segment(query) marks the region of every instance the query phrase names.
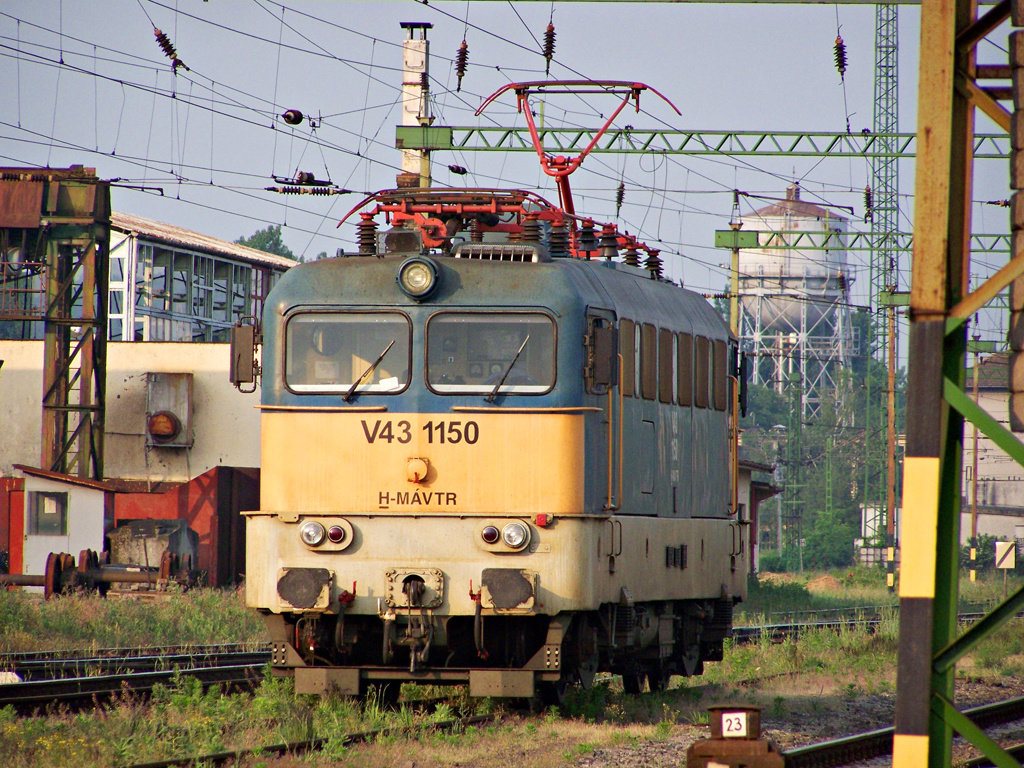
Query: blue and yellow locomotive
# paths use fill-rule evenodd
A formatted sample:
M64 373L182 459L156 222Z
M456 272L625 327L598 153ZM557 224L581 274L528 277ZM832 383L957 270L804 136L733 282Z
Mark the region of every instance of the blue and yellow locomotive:
M730 504L736 344L723 321L702 297L661 279L657 252L608 227L572 216L526 191L397 189L376 194L360 205L359 252L296 266L281 278L267 300L262 326L262 447L261 510L247 512L247 602L264 616L273 638L275 671L295 677L296 691L360 694L367 685L393 682L468 683L471 695L558 698L568 683L589 684L598 669L620 673L627 691L663 687L671 675L699 675L705 661L718 660L747 583L742 524ZM236 360L249 361L249 351L235 349Z

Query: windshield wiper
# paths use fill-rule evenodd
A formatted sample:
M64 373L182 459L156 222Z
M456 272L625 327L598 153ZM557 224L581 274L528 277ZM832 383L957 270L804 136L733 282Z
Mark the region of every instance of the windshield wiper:
M488 403L493 403L500 388L504 383L516 362L520 356L530 338L528 333L522 344L509 364L505 372L492 391L485 399Z
M353 383L342 399L346 402L350 401L357 388L364 379L371 374L380 363L397 340L393 339L391 341L374 361Z

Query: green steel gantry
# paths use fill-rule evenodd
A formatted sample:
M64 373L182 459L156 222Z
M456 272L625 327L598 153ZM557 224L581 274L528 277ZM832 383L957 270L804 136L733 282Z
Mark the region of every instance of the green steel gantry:
M900 617L894 768L949 766L953 732L960 734L1000 767L1019 764L952 705L955 662L1024 606L1024 588L959 636L957 632L958 562L964 423L969 420L1019 463L1024 463L1024 446L1013 434L976 405L964 389L967 320L1007 287L1011 290L1009 421L1014 430L1024 430L1020 375L1024 342L1024 200L1018 190L1010 198L1014 248L1009 263L974 291L969 289L971 209L975 112L978 108L1009 135L1014 149L1010 159L1010 189L1024 189L1023 142L1018 118L1024 105L1024 30L1010 33L1008 66L979 67L976 47L1009 19L1014 27L1024 26L1024 2L1005 0L981 15L972 0L935 1L922 3L920 58L918 135L923 137L916 162L915 231L910 304L907 440L904 479L901 560ZM1012 80L1013 87L987 88L978 82L982 78ZM1012 100L1013 113L998 103Z

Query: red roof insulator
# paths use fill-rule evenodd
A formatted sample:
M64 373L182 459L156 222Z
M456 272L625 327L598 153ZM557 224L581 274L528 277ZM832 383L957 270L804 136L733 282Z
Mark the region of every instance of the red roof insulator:
M372 213L360 213L361 220L358 224L357 239L358 237L358 251L360 255L375 255L377 251L376 237L377 229L377 225Z
M662 267L663 261L659 258L660 250L656 249L650 249L644 266L651 274L652 279L658 279L662 277Z
M639 256L637 243L634 239L630 239L625 246L624 262L628 265L634 267L639 267Z
M461 82L467 70L468 60L468 44L464 38L459 48L456 56L455 67L457 78L457 92L461 91Z
M549 74L551 62L554 54L556 34L553 22L549 22L544 33L544 39L543 54L546 61L546 76Z
M597 239L594 230L594 223L591 219L582 222L577 244L577 255L586 258L590 258L590 253L597 249Z
M569 237L569 229L568 222L563 219L561 220L552 221L549 239L549 251L552 258L564 257L568 255Z
M618 256L618 236L615 224L605 224L602 228L600 239L600 256L606 260L610 261Z

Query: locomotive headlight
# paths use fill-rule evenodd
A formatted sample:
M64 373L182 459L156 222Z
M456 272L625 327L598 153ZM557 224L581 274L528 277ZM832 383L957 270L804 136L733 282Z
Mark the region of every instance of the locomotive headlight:
M314 521L308 521L303 523L299 530L299 535L303 543L312 547L318 546L324 541L326 534L324 526L318 522Z
M341 526L337 525L333 525L328 529L327 534L330 541L334 543L339 543L343 541L346 535L345 529Z
M521 523L509 523L502 528L502 538L505 544L514 549L522 547L526 543L528 534L527 529Z
M434 291L439 283L439 272L435 263L430 259L423 257L413 257L404 261L400 267L396 279L402 291L410 297L418 301L426 300Z
M481 532L481 536L484 542L488 544L494 544L498 541L500 534L498 528L492 525L488 525Z

